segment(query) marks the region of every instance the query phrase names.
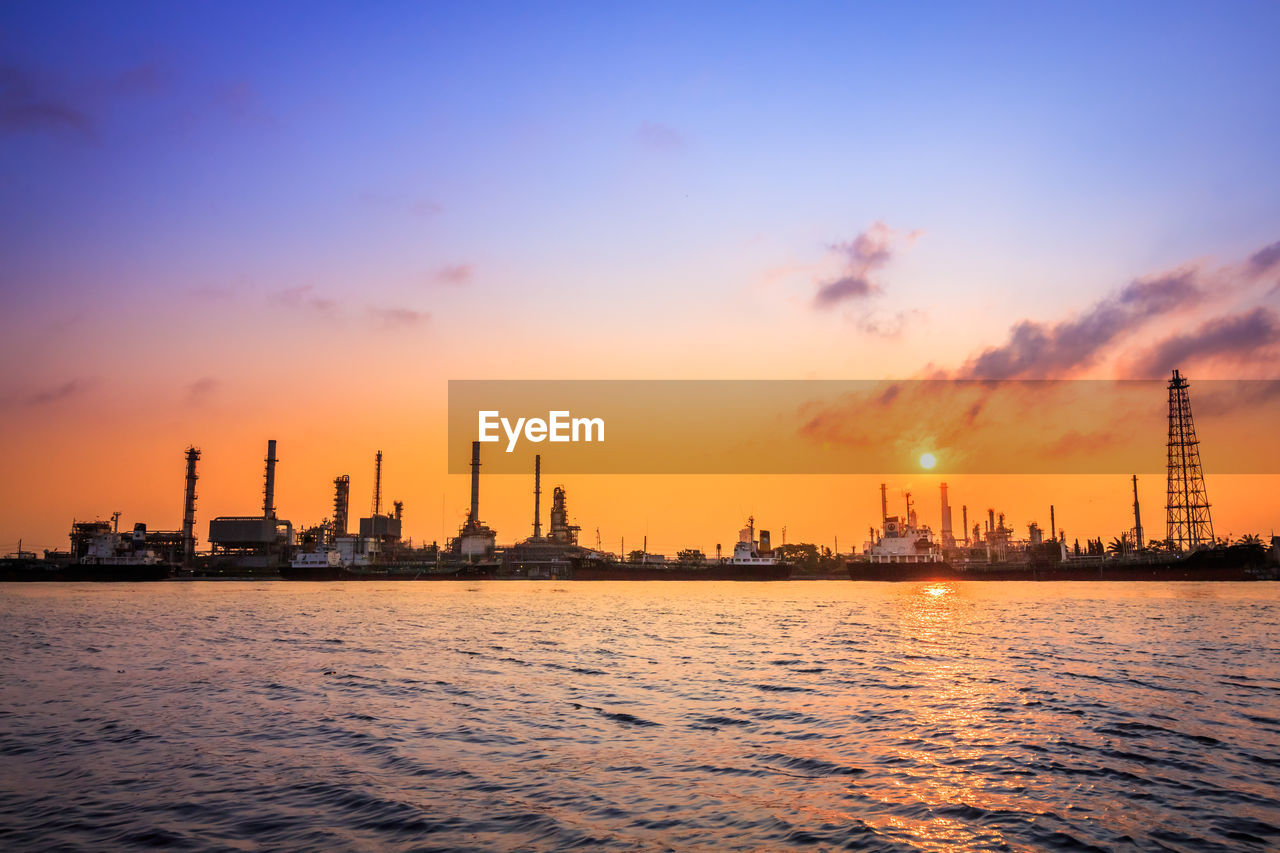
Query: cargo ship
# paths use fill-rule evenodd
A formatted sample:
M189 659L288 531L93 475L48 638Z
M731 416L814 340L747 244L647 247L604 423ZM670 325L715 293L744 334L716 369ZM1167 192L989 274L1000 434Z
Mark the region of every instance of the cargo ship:
M120 534L118 527L119 513L115 513L111 521L73 522L70 536L71 550L66 552L46 551L43 558L21 550L0 560L0 581L36 582L47 581L94 582L134 582L162 580L171 577L175 565L161 547L162 543L173 545L173 535L166 533L148 533L145 524L137 523L129 534Z

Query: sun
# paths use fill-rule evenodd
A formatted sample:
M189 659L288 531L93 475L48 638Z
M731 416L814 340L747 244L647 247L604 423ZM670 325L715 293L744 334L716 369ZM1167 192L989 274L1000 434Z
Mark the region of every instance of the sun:
M926 469L932 469L936 464L936 457L931 453L924 453L920 458L919 462L921 466Z

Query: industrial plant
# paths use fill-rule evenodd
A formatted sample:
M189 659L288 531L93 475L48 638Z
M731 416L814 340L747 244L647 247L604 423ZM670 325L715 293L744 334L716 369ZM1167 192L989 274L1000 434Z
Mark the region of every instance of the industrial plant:
M279 578L299 580L428 580L496 578L578 580L662 579L775 580L791 577L795 556L815 546L771 547L771 535L749 519L728 557L717 544L715 557L687 548L671 558L648 552L647 539L639 550L615 554L580 541L581 526L570 521L567 490L559 483L552 488L548 525L542 526L542 456L534 459L531 534L504 546L481 516L481 441L472 442L469 510L457 533L444 544L416 545L403 538L404 503L393 499L385 512L382 451L375 451L370 513L350 532L351 475L338 473L333 479L332 516L315 525L299 527L277 515L276 498L277 441L267 440L260 514L213 517L208 526L208 549L197 549L196 516L199 448L186 448L182 525L180 531L149 530L143 522L121 534L118 511L107 521L73 521L67 551L18 552L0 560L0 580L155 580L167 578ZM1280 554L1280 537L1273 537L1269 549L1260 540L1226 544L1215 538L1186 379L1175 370L1169 383L1165 538L1149 538L1142 522L1137 475L1132 475L1132 526L1113 541L1071 538L1057 522L1056 507L1048 506L1048 529L1031 520L1021 534L995 506L973 511L961 502L957 529L948 483L939 485L939 531L921 522L913 493L903 492L901 510L891 515L888 483L880 484L880 524L870 526L861 549L844 557L827 551L827 565L843 566L838 575L860 580L1276 579Z

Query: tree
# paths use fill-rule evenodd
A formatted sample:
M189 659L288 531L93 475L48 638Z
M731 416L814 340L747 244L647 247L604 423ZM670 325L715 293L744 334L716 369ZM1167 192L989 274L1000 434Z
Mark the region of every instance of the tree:
M1108 553L1114 556L1121 556L1127 554L1133 550L1133 543L1127 532L1115 538L1108 544L1106 549Z
M1236 545L1263 547L1263 543L1261 537L1256 534L1246 534L1237 539Z

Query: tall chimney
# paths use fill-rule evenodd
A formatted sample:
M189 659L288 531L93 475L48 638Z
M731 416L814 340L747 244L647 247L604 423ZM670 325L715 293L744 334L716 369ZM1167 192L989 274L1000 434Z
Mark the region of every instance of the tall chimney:
M535 498L533 531L533 539L541 538L540 510L540 454L535 456L535 490L534 494Z
M962 521L965 537L965 543L967 547L970 543L970 536L969 527L967 521L967 505L962 505Z
M189 446L186 452L186 480L183 521L184 567L191 567L194 559L195 543L194 532L196 489L197 474L196 469L196 464L200 457L200 451L193 446Z
M940 486L941 496L941 534L942 544L946 547L954 547L955 542L952 527L952 517L951 508L948 501L948 489L947 485L944 481Z
M1058 541L1058 534L1056 524L1055 514L1053 504L1050 507L1051 524L1050 537L1052 541Z
M480 442L477 440L472 442L471 483L471 503L469 519L471 526L479 524L479 479L480 457Z
M269 440L266 460L263 513L265 518L275 518L276 511L274 504L275 472L276 462L276 439Z
M882 526L887 520L887 488L885 483L880 483L882 511Z
M375 518L380 514L381 500L381 474L383 454L381 450L376 451L375 468L375 487L373 495L373 501L372 514Z
M1133 504L1135 524L1135 541L1134 545L1135 549L1142 548L1144 544L1143 539L1143 528L1141 523L1139 502L1137 488L1137 479L1136 474L1132 476L1134 500Z

